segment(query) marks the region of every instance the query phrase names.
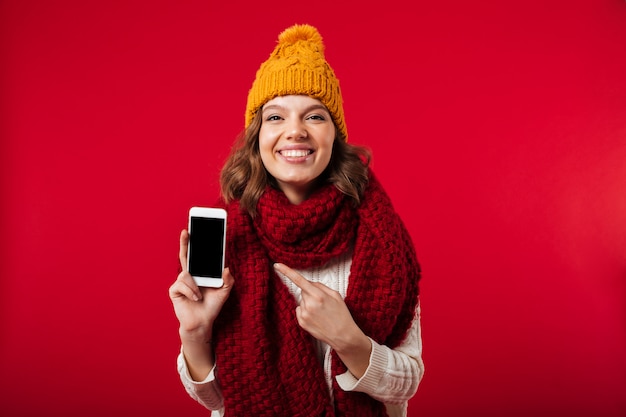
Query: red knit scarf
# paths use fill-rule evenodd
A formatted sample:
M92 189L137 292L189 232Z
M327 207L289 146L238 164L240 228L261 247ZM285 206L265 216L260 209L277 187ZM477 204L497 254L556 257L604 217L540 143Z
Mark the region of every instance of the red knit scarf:
M384 405L363 393L342 391L333 377L347 370L336 353L332 353L333 401L328 391L323 370L318 361L312 337L298 325L295 313L296 301L272 269L273 262L281 262L293 268L304 269L320 266L354 246L350 278L345 301L357 325L371 338L392 348L398 346L405 337L414 317L418 293L419 268L411 238L378 181L372 176L361 204L355 208L352 202L332 185L324 186L300 205L291 205L282 192L268 187L257 205L258 215L253 219L240 209L238 200L228 205L227 263L235 279L235 286L215 325L214 336L218 380L223 393L226 416L278 417L347 416L361 417L386 415Z

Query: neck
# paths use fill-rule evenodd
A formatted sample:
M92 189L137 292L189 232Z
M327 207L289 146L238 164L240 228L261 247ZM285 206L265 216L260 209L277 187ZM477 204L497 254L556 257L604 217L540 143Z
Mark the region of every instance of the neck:
M307 200L310 195L312 190L312 186L305 187L301 187L290 185L283 184L279 184L279 188L285 195L291 204L298 205Z

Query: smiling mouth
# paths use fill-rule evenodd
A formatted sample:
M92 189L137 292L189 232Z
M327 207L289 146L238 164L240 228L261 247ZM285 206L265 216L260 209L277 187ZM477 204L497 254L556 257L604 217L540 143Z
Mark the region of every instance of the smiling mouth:
M313 151L311 150L283 150L279 152L283 157L292 158L298 158L307 156L313 153Z

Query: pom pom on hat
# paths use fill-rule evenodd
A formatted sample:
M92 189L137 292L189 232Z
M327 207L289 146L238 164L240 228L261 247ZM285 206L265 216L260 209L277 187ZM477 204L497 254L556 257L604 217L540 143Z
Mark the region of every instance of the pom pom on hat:
M318 31L313 27L309 25L295 25L285 30L279 35L278 42L279 45L290 45L295 44L299 41L307 41L318 47L321 54L324 50L324 46L322 38Z
M245 127L249 125L257 111L268 101L278 96L291 95L308 95L321 101L328 109L334 122L342 137L347 141L347 132L345 124L342 99L339 81L324 56L325 47L321 36L316 28L307 24L291 26L278 35L278 43L268 59L260 66L248 95L245 117Z

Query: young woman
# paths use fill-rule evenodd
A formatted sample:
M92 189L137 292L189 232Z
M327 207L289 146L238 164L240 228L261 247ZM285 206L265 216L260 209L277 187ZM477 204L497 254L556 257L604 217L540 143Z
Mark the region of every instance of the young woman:
M169 292L180 326L179 330L182 346L178 361L180 377L189 395L219 416L406 416L408 400L415 394L423 373L418 294L419 268L411 238L384 191L369 168L368 150L348 143L339 82L324 57L324 45L318 31L310 25L295 25L281 33L275 50L258 71L248 97L244 129L221 173L222 197L218 204L228 211L226 268L223 273L224 285L220 288L198 288L186 268L188 232L183 230L180 237L180 261L183 269Z

